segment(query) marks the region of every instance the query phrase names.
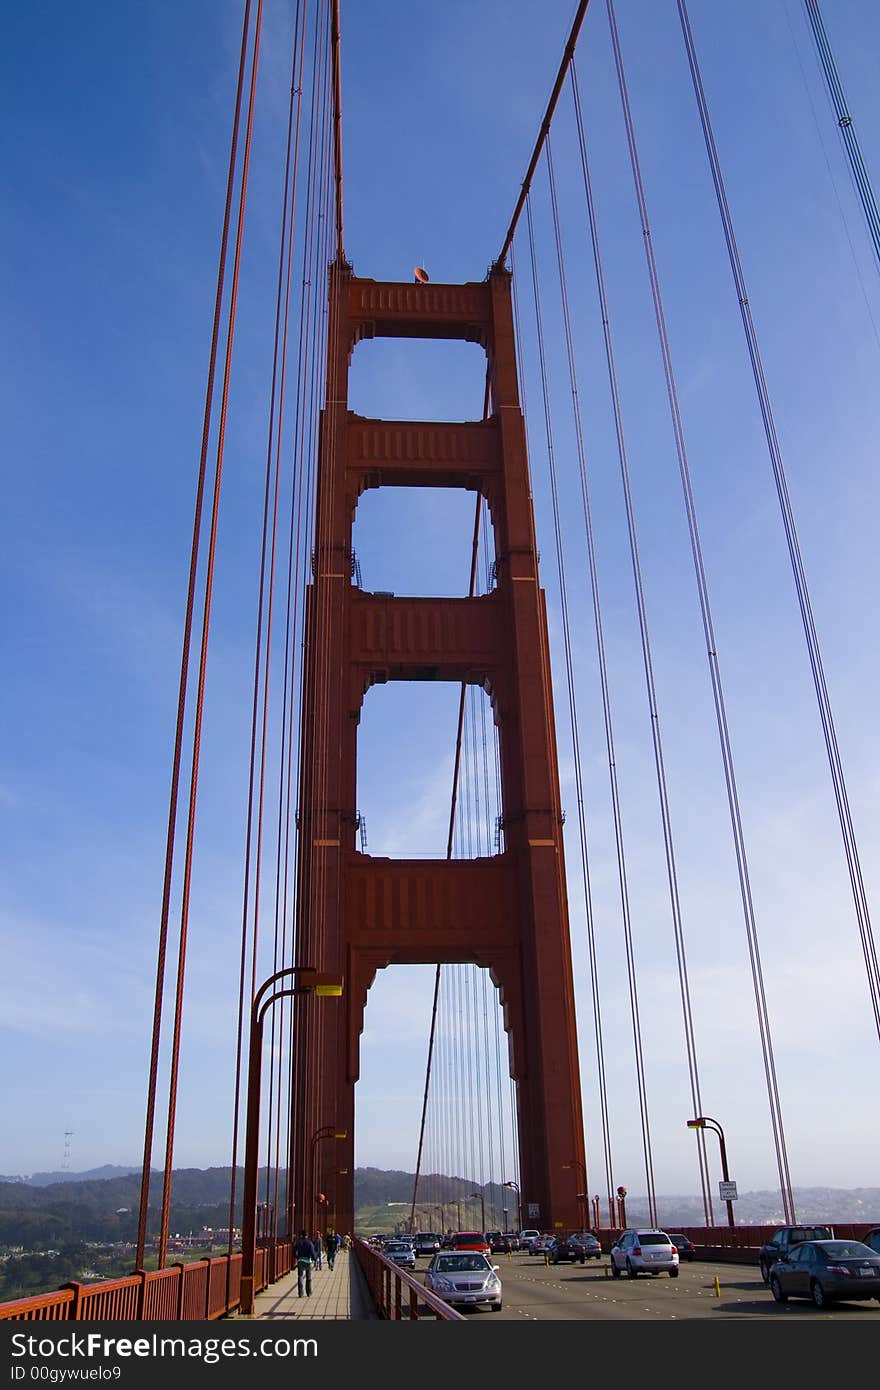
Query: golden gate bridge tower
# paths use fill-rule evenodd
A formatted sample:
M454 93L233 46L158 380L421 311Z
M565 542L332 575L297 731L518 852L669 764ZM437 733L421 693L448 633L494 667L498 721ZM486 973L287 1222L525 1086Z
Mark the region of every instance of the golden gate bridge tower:
M323 1130L347 1136L335 1146L337 1223L345 1231L353 1226L355 1088L367 992L377 970L393 963L475 963L489 969L500 993L517 1091L522 1205L541 1226L579 1224L577 1166L583 1170L584 1149L559 787L544 595L540 587L524 423L520 406L509 271L496 264L482 284L383 283L358 278L340 257L330 271L326 405L321 426L312 584L308 592L301 787L298 964L343 976L346 996L338 1009L302 1000L297 1015L295 1078L295 1151L308 1155L311 1136ZM483 686L491 698L500 743L504 848L493 857L447 861L373 858L356 848L356 782L358 727L364 695L372 684L391 680L464 682ZM489 594L467 598L396 597L366 593L352 583L352 528L359 497L368 487L456 487L472 490L488 502L497 559L497 585ZM349 360L361 340L374 337L458 339L481 344L487 354L487 416L466 424L362 419L347 408ZM294 1220L309 1225L323 1183L320 1149L297 1171Z

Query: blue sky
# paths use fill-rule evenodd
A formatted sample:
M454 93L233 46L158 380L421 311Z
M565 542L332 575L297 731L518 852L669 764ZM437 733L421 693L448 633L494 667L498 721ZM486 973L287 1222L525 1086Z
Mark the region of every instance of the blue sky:
M2 376L4 506L0 838L2 1111L15 1119L0 1134L0 1173L28 1172L61 1164L65 1129L74 1130L71 1166L137 1161L141 1133L183 601L240 15L238 0L168 0L84 8L43 0L7 15L2 57ZM817 713L762 432L672 0L619 0L618 11L715 611L795 1184L875 1183L877 1050ZM880 878L880 759L875 717L880 285L804 20L797 0L749 0L731 7L693 0L692 20L779 424L871 900ZM775 1185L753 1005L689 547L602 2L593 0L578 49L651 625L707 1112L723 1119L735 1177L746 1187ZM342 2L346 246L357 274L407 280L415 263L435 280L481 279L500 245L573 11L571 0L447 0L443 5ZM269 0L205 731L177 1162L211 1165L228 1161L230 952L236 950L279 153L285 109L289 5ZM694 1190L679 1004L628 553L581 189L567 95L554 133L599 554L645 1032L658 1191ZM534 193L539 256L544 267L617 1175L639 1192L639 1139L597 674L543 169ZM359 798L373 852L443 853L452 754L455 692L380 686L367 696L362 726ZM373 988L364 1036L357 1161L412 1167L431 970L389 971ZM355 538L366 587L459 594L466 588L471 498L371 494L360 507ZM571 753L525 243L518 243L533 484L549 596L589 1154L598 1172L598 1134ZM482 360L469 346L362 344L352 364L352 407L375 415L464 418L480 413ZM823 7L868 164L878 177L880 14L868 0L834 0Z

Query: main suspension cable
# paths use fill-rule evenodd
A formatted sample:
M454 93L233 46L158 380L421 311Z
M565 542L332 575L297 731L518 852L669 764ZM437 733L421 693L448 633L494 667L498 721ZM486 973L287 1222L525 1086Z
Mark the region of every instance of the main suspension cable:
M568 67L573 57L583 21L585 17L589 0L580 0L575 14L551 94L532 154L500 253L495 264L503 265L511 249L517 226L528 196L536 169L549 131Z

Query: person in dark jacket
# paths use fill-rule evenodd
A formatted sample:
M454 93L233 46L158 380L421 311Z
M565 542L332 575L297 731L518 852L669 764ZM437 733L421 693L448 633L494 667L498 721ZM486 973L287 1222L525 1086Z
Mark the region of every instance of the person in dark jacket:
M335 1233L329 1230L325 1233L324 1244L328 1267L332 1272L334 1266L337 1246Z
M312 1267L316 1258L315 1246L305 1231L301 1231L295 1249L297 1268L297 1274L298 1296L302 1298L304 1282L306 1295L311 1297L312 1291Z

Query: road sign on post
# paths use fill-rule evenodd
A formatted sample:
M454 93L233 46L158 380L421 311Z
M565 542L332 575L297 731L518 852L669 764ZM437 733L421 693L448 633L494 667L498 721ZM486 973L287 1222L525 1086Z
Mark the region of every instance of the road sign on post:
M536 1203L529 1203L527 1209L529 1218L534 1219L540 1217L540 1206Z
M719 1197L721 1201L730 1201L737 1200L737 1185L735 1181L719 1181Z

